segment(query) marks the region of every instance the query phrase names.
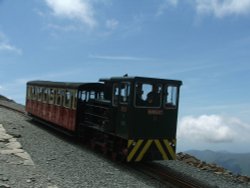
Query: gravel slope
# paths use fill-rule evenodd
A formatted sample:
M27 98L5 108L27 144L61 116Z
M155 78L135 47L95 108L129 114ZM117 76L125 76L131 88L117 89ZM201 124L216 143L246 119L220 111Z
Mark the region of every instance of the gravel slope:
M157 181L151 179L146 176L131 169L122 166L102 157L86 148L75 143L65 136L60 134L55 134L51 129L45 129L40 126L35 125L31 123L24 117L14 112L1 108L0 109L0 124L2 124L8 134L16 136L25 151L27 151L31 157L35 165L33 166L26 166L22 164L14 164L10 162L10 158L15 156L0 155L0 185L4 184L13 187L95 187L164 187L166 186Z
M134 170L115 163L76 143L70 138L62 134L57 134L52 130L36 125L23 116L9 110L4 109L0 107L0 122L6 130L6 132L14 137L21 143L23 149L28 152L34 162L33 166L20 164L17 157L13 155L0 155L0 186L11 187L48 187L52 188L61 187L167 187L167 186ZM232 178L220 175L207 171L202 171L181 161L163 161L156 162L164 165L169 168L198 180L212 186L222 188L237 188L250 187L250 184L243 184L236 181ZM16 104L11 104L18 107L22 110L23 106Z

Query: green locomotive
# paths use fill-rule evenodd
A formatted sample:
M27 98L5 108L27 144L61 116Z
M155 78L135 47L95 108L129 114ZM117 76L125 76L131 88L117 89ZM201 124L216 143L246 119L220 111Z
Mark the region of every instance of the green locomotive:
M32 116L46 121L74 133L89 143L94 148L98 147L105 153L109 153L115 158L119 158L127 162L155 160L168 160L175 159L176 152L176 136L177 120L179 101L179 92L182 82L178 80L161 79L142 77L132 77L125 76L121 77L113 77L106 79L100 79L98 83L76 83L37 81L27 82L27 95L26 110Z

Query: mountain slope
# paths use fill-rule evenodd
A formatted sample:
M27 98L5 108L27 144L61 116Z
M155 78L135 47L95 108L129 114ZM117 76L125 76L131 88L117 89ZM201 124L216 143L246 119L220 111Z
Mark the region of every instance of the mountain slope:
M187 153L194 156L199 159L205 161L209 163L214 163L227 169L231 171L236 174L238 174L250 176L250 153L232 153L223 151L217 152L209 150L200 151L198 150L190 150L185 152Z

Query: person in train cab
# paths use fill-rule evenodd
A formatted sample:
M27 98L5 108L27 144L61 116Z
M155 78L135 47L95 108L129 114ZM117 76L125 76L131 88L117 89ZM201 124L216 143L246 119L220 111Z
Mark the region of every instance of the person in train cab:
M139 106L144 106L145 104L145 102L142 97L143 93L142 86L142 84L137 84L136 89L136 105Z
M157 85L153 85L152 87L152 91L147 94L147 101L149 106L160 106L160 99L159 86Z

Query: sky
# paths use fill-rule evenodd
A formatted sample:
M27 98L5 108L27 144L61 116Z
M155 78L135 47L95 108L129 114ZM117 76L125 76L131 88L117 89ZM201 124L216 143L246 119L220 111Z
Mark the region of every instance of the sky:
M20 1L0 0L0 94L9 97L19 103L25 104L25 92L26 82L32 80L38 80L89 82L94 82L104 77L121 76L125 74L133 76L141 76L182 80L177 135L177 151L184 151L190 149L199 149L224 150L232 152L250 152L250 83L250 0L158 0L154 1L150 0L125 1L121 0L38 0Z

